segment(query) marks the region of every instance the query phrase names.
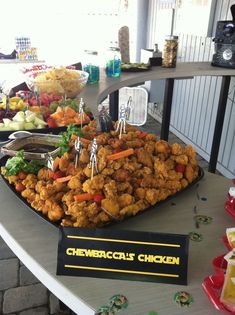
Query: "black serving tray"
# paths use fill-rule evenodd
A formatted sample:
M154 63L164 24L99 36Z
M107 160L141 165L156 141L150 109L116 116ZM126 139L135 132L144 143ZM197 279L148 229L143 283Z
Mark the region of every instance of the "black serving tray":
M15 190L14 185L9 184L9 183L1 173L0 175L4 182L13 193L33 212L40 217L45 221L54 226L58 227L60 226L60 222L53 222L51 221L45 216L40 212L35 209L27 202L25 198L24 198ZM167 202L174 197L180 195L194 186L204 177L204 173L203 169L199 166L199 176L190 184L184 189L170 196L166 199L161 201L154 205L149 207L142 211L138 214L136 215L140 215L146 212L146 210L152 210L158 206ZM6 162L9 157L10 156L5 156L1 158L0 159L0 167L5 166ZM106 225L102 227L113 225L111 224L113 224L127 220L129 220L133 217L128 217L121 221L111 221Z

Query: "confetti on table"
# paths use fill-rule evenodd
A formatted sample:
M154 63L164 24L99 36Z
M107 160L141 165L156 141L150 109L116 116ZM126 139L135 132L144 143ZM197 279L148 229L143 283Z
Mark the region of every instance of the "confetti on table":
M105 306L101 306L95 313L95 315L115 315L115 314L111 309L109 305L103 305Z
M202 224L206 225L211 223L213 219L211 219L213 218L205 215L198 215L194 216L195 223L196 221L198 224Z
M201 197L202 202L203 201L207 201L207 198L205 197Z
M116 295L115 295L110 298L110 302L111 310L114 311L118 311L122 309L126 309L128 306L128 302L127 298L123 295L118 294Z
M186 306L188 307L193 303L193 299L191 295L187 292L183 291L181 291L177 292L174 296L174 300L178 305L182 307Z
M147 314L150 315L158 315L158 313L154 311L151 311Z
M198 242L202 241L203 238L202 234L195 232L190 232L189 235L190 240Z

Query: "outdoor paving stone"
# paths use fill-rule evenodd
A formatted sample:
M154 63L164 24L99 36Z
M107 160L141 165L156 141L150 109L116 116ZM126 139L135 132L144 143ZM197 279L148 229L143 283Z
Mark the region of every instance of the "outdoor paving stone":
M38 284L37 284L25 286L15 288L5 291L3 299L3 313L6 314L13 312L17 312L36 307L40 306L47 305L48 301L48 299L47 288L40 283Z
M49 297L50 313L51 314L55 314L59 313L60 309L60 301L54 294L50 293Z
M19 262L17 258L12 258L10 259L0 260L0 291L15 287L18 285L18 276Z
M32 309L31 309L20 312L19 315L47 315L49 314L48 309L47 307L40 307Z
M7 245L1 237L0 238L0 258L1 260L5 259L14 258L16 257L14 253L12 251Z
M23 265L23 266L20 267L20 272L19 276L20 282L20 286L28 285L33 284L39 283L39 281L31 272L27 267Z

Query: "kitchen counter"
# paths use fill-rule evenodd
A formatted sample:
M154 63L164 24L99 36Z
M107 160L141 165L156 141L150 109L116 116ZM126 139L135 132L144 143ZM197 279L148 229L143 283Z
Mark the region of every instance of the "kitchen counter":
M58 229L38 216L20 201L9 189L1 179L0 184L0 235L7 244L25 265L45 286L72 310L79 315L93 315L100 306L106 304L111 296L118 294L124 294L129 301L128 309L122 314L137 315L147 315L150 310L154 310L160 315L180 315L184 314L199 315L204 314L211 315L220 314L209 301L202 288L202 282L205 277L213 273L211 262L214 257L223 254L227 251L222 241L222 237L225 233L226 228L234 226L234 221L224 209L224 204L231 181L223 177L206 172L204 177L199 183L199 187L195 186L190 188L180 195L142 214L112 226L112 229L120 229L183 234L187 234L192 231L196 231L202 234L203 238L202 242L189 242L188 286L146 282L116 280L82 277L56 276L57 261ZM194 301L190 308L182 308L175 304L173 299L175 292L184 290L192 294ZM196 230L194 219L194 206L198 208L198 214L211 216L213 220L209 225L202 225Z

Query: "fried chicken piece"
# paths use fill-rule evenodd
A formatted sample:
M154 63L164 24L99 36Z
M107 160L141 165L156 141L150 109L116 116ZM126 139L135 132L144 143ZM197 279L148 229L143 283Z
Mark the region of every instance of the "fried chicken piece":
M117 191L118 191L116 182L113 180L109 180L109 182L105 184L103 190L106 197L107 198L113 198L117 195Z
M173 194L178 191L181 190L181 184L179 180L167 180L163 187L167 189L170 189L171 190Z
M89 219L89 220L93 220L93 219L99 212L100 211L98 206L96 202L93 202L89 204L85 207L85 211Z
M125 164L123 166L124 169L127 170L132 173L133 172L142 168L142 165L133 159L134 160L127 160Z
M68 192L64 193L63 197L62 198L62 202L63 202L68 206L72 203L74 202L74 196L77 194L81 193L81 190L79 189L75 190L69 190Z
M183 154L181 155L175 156L174 158L175 162L183 165L187 165L189 160L187 155Z
M84 182L82 186L83 191L86 192L93 194L100 190L102 190L104 186L104 179L103 175L100 174L95 176L91 179L89 179Z
M80 163L84 163L85 164L89 163L90 159L90 156L86 148L83 148L80 155L79 160Z
M125 169L121 169L123 168L116 170L113 175L113 178L118 182L124 182L128 181L126 182L130 181L131 177L129 171Z
M143 147L145 142L141 139L134 139L136 140L132 140L126 141L126 143L127 147L132 148L139 148Z
M41 189L45 187L47 183L45 183L47 182L43 180L39 180L39 182L38 180L34 188L36 192L40 193Z
M83 172L86 177L90 178L92 173L92 169L90 168L89 164L84 168Z
M54 222L61 220L64 214L64 212L60 205L56 202L53 200L50 199L46 200L44 208L47 209L47 215L49 219L50 220Z
M159 199L159 190L155 189L147 189L146 191L145 198L150 205L152 205L156 204Z
M146 152L147 151L143 148L138 148L140 149L136 149L137 158L138 162L139 162L148 167L151 168L153 167L153 159L150 153Z
M120 209L121 209L134 203L134 197L132 195L125 193L118 197L118 203L120 207Z
M153 141L147 141L144 145L144 149L149 153L153 155L155 151L155 142Z
M125 142L127 141L131 141L136 139L137 137L136 132L136 128L132 130L129 129L126 134L122 134L122 138Z
M70 226L70 227L74 225L74 222L71 218L67 217L63 219L62 220L61 225L64 226Z
M69 181L67 185L69 188L73 190L78 189L82 190L82 183L80 179L80 176L76 176L76 175L72 177Z
M121 159L110 161L108 161L107 166L107 167L111 167L112 169L117 170L124 166L127 160L128 159L122 158Z
M123 183L118 183L117 188L118 192L121 193L119 192L125 193L132 194L133 190L133 189L132 185L128 182L121 182Z
M171 180L179 180L183 178L183 173L179 172L177 172L174 170L169 170L168 173L168 179Z
M110 176L114 173L114 169L106 167L107 168L104 168L101 172L101 174L105 177L106 176Z
M173 145L172 143L171 149L171 153L174 155L182 155L183 153L183 148L180 144L176 143L174 143Z
M122 217L135 215L139 212L149 207L149 203L145 200L141 200L143 199L137 201L137 202L122 209L121 209L120 213Z
M135 195L136 199L139 199L137 200L141 199L145 199L146 193L146 189L140 187L135 190Z
M155 173L158 177L165 178L169 177L168 176L168 170L165 163L164 162L159 160L160 159L156 159L154 163L154 167Z
M73 225L75 227L89 227L91 223L90 222L86 214L84 213L86 212L80 211L77 215L76 220Z
M157 136L156 135L151 133L147 133L146 137L145 135L145 140L147 141L151 141L156 142L157 140Z
M114 138L110 138L108 141L108 143L111 147L115 149L115 148L119 148L124 144L124 140L122 139Z
M34 199L35 201L36 195L35 190L30 188L27 188L21 192L21 196L25 198L30 204Z
M119 217L120 207L118 203L116 198L109 199L105 198L106 199L102 199L101 204L101 208L105 210L105 211L111 215L111 217Z
M192 165L188 164L187 166L186 164L186 168L184 174L185 177L188 181L190 183L196 178L194 168L193 169Z
M46 200L50 198L54 194L61 191L65 191L66 189L66 184L64 183L59 183L56 181L52 182L54 183L50 183L45 186L44 187L43 185L39 191L40 197L41 199Z
M155 153L163 153L168 155L171 151L171 149L170 145L167 141L163 140L160 140L156 142L155 145Z
M70 157L68 152L67 152L65 153L64 153L60 159L59 164L59 169L62 171L66 172L67 169L70 163Z
M66 211L65 210L66 215L69 215L74 218L78 218L77 217L80 212L83 212L86 205L86 201L78 202L77 202L73 200L72 202L68 204L68 207Z
M195 149L191 146L193 145L186 145L186 147L184 149L184 154L186 154L189 158L196 159L196 153Z
M185 178L182 178L180 182L181 184L181 188L183 189L187 187L189 183L188 182Z
M146 176L141 180L140 186L144 188L158 188L163 186L164 184L165 186L165 180L163 179L154 177L150 175Z
M101 226L106 223L111 221L112 220L114 219L104 211L101 211L101 213L100 211L96 217L94 217L93 221L96 226L99 225L97 226L101 225Z
M190 158L189 156L189 164L190 164L194 167L198 166L198 162L196 158Z
M49 169L45 167L43 168L41 168L38 173L37 176L38 179L41 180L45 180L45 181L49 180Z
M170 170L174 170L175 168L175 162L172 158L168 158L165 162L165 166L166 165L168 172Z
M107 147L107 146L103 147L102 147L98 149L98 151L97 156L98 160L102 159L102 158L106 160L106 156L109 155L113 154L112 153L112 149Z
M10 184L14 184L19 180L18 176L14 175L9 175L11 176L6 177L8 181Z
M35 200L32 201L31 206L38 211L41 212L45 204L45 201L40 199L38 200L37 201L35 197Z
M159 197L158 195L159 201L164 200L169 196L171 195L171 190L163 188L160 188L159 191Z
M110 138L111 137L109 133L106 133L104 132L96 136L96 140L98 145L104 145L108 143Z
M152 170L148 167L144 167L140 169L135 172L134 175L135 177L140 178L147 176L145 175L150 175L152 174Z
M35 186L37 182L37 176L33 174L28 174L24 180L22 182L23 185L27 188L33 189Z

